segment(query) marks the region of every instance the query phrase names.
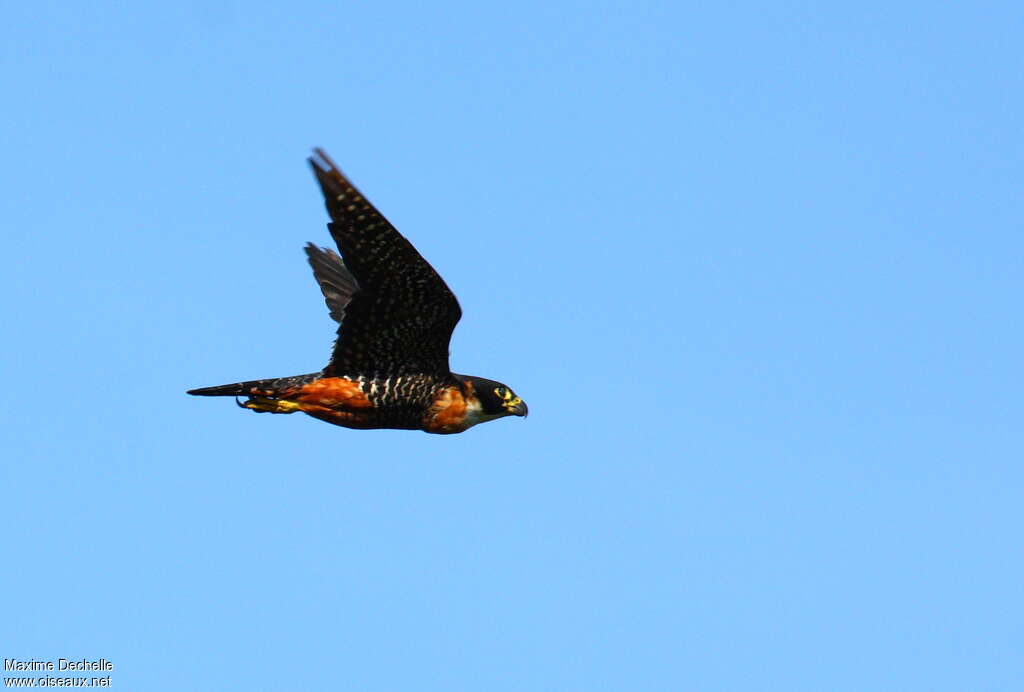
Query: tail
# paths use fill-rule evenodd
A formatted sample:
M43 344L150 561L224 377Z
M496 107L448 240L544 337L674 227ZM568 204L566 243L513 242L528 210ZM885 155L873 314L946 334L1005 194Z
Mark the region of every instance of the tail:
M185 393L192 395L205 396L257 396L272 397L279 393L313 381L321 377L322 373L309 374L282 378L248 381L189 390Z

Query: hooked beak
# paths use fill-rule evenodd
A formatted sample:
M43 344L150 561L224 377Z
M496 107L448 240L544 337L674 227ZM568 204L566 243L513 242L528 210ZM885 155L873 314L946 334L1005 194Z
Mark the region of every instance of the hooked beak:
M518 416L525 417L528 415L528 409L527 404L518 397L516 397L504 405L510 414Z

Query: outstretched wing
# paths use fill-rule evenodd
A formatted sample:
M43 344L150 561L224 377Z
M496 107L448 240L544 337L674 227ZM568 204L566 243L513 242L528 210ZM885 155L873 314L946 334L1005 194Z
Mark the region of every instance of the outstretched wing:
M331 317L340 325L344 319L346 307L359 288L358 284L339 256L332 250L318 247L312 243L307 243L305 250L310 265L323 294Z
M330 251L307 252L333 317L341 318L332 358L324 372L329 375L399 375L409 373L448 374L449 339L462 313L455 297L442 279L407 240L365 199L322 150L315 149L315 156L308 159L324 194L327 209L332 221L327 225L344 259L343 265Z

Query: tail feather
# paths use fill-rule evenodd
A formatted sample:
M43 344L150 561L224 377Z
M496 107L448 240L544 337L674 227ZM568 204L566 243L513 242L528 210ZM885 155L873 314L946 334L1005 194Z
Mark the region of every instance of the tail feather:
M270 396L313 381L322 376L320 372L311 374L280 378L248 381L209 387L187 390L186 394L202 396Z

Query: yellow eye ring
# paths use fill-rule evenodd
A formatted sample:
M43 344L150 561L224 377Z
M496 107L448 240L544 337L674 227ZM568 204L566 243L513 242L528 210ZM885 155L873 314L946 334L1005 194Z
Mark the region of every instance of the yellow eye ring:
M503 399L509 399L511 396L511 392L507 388L503 387L497 387L494 391L497 396Z

